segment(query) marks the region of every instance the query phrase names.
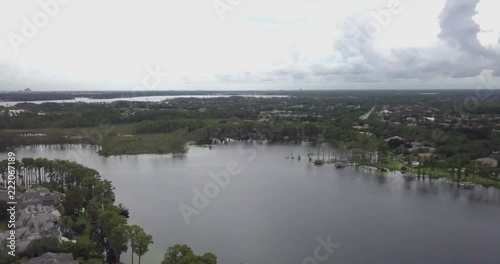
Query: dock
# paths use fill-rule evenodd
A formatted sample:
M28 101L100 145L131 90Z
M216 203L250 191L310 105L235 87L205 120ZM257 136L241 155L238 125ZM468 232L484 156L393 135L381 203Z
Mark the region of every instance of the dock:
M462 182L458 184L460 185L459 186L470 189L470 188L474 188L476 185L475 183L471 182Z
M416 174L412 174L408 173L409 174L404 174L403 177L407 180L413 180L418 177L417 176Z

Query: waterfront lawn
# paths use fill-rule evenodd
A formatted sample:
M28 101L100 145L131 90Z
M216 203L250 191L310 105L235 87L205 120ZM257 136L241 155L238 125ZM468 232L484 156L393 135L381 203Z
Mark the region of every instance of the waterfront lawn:
M89 224L86 219L84 215L80 215L75 223L80 224L82 223L86 225L86 227L84 231L80 234L76 236L76 238L74 239L83 244L88 245L90 241L90 228Z
M384 164L384 167L387 168L392 171L400 171L403 166L404 166L402 162L397 160L390 160L388 163Z
M404 165L401 161L396 158L394 153L388 151L386 156L384 160L386 161L378 164L369 165L378 168L386 168L390 170L391 171L401 171L401 169Z

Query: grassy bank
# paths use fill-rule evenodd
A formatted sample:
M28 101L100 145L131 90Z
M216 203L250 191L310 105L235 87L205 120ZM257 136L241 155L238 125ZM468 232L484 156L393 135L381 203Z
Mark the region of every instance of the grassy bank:
M500 181L491 179L489 178L485 178L477 176L471 176L465 177L462 175L459 180L456 175L448 175L446 178L452 181L457 182L471 182L484 186L492 186L496 188L500 188Z
M178 130L170 133L152 134L137 134L134 130L134 124L124 124L105 127L96 127L64 129L56 128L33 130L12 130L4 131L6 139L11 134L32 135L30 136L16 139L17 146L38 145L65 144L84 144L97 145L101 147L99 154L104 156L123 155L154 154L186 153L186 142L197 139L196 135L192 135L183 130Z
M432 168L426 167L428 168L420 168L420 173L427 177L436 178L445 178L451 181L456 182L472 182L479 185L486 186L493 186L500 189L500 181L482 177L478 175L474 174L470 174L466 177L462 174L460 178L456 175L453 175L449 168L437 168L439 167ZM419 169L411 166L405 165L402 161L395 159L393 153L388 153L385 163L370 165L377 168L386 168L392 171L400 171L404 166L406 169L406 173L419 174Z
M84 215L80 215L76 223L79 224L85 224L86 226L85 230L79 235L76 236L75 240L85 245L88 245L90 242L90 228L89 224L86 220Z
M187 151L185 146L188 141L188 134L184 131L180 130L171 133L159 134L151 134L117 135L113 135L105 137L101 145L102 149L99 153L104 156L119 155L157 154L184 153Z

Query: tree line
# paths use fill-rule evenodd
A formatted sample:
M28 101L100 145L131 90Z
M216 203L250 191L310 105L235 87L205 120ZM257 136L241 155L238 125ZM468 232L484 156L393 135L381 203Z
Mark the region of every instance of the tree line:
M61 242L56 237L45 237L31 241L27 249L15 258L9 257L0 249L0 256L4 256L11 263L20 259L36 257L46 252L61 252L72 253L76 257L86 263L100 263L104 260L108 263L120 263L120 256L130 248L131 252L132 263L136 254L139 264L144 255L149 251L149 247L153 242L153 237L140 226L128 224L129 213L127 208L120 204L116 205L114 190L115 188L110 181L102 179L98 171L84 166L75 162L64 160L51 160L43 158L24 158L16 163L16 173L20 186L24 189L32 187L45 187L53 191L61 193L62 201L57 209L61 211L60 229L64 236L77 239L77 243ZM199 257L193 254L189 247L177 245L168 249L163 264L186 263L215 264L217 259L211 252ZM2 176L2 186L6 184L7 173L6 160L0 162L0 172ZM80 242L81 236L88 236Z

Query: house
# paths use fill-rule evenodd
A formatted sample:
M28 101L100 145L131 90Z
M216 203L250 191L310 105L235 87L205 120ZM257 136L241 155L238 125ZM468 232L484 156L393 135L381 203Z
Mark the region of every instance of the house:
M60 212L54 208L59 204L60 199L58 195L50 192L45 188L34 188L28 190L25 192L18 195L17 199L18 201L16 215L16 247L20 252L24 251L33 239L35 239L46 236L53 236L61 239L62 234L59 227L59 220L61 216ZM3 233L0 233L0 243L4 242L9 235L9 229Z
M14 117L20 115L18 114L22 113L26 111L23 109L13 109L11 110L2 110L0 113L1 115L5 115L6 114L10 117Z
M431 158L432 154L430 153L420 153L422 154L418 154L419 158L422 158L427 159Z
M398 136L395 136L385 139L386 142L393 141L391 140L405 141L404 139Z
M18 201L18 208L21 209L25 208L30 205L37 205L41 204L43 206L57 206L60 202L60 198L58 194L52 193L46 188L32 188L23 193L17 197Z
M59 211L51 207L38 205L38 206L29 205L28 207L17 211L18 218L16 220L16 247L21 252L25 250L32 240L46 236L53 236L59 239L61 238L62 234L59 227L59 220L61 215ZM8 229L5 233L0 233L0 240L5 241L9 234Z
M411 150L418 150L422 145L422 143L414 141L415 142L411 142L410 144L411 146Z
M496 159L490 158L486 157L488 158L484 158L476 159L476 161L477 161L484 164L489 165L493 167L497 167L498 165L498 161Z
M33 258L29 260L26 264L78 264L79 262L72 257L74 256L70 253L60 253L60 254L48 252L38 257Z

